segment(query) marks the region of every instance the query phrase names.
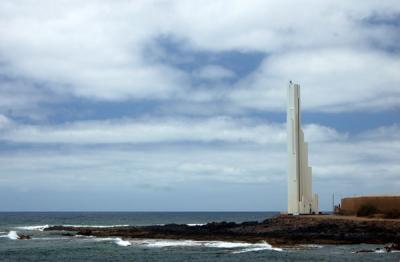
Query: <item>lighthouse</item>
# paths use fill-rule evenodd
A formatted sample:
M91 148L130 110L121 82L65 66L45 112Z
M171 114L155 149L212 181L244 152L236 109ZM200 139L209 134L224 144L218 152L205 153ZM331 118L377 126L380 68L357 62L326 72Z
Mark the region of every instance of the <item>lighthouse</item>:
M318 213L318 196L312 193L312 169L308 164L308 145L304 139L304 134L301 125L301 114L300 85L290 82L288 89L287 120L287 138L288 160L288 214L307 214Z

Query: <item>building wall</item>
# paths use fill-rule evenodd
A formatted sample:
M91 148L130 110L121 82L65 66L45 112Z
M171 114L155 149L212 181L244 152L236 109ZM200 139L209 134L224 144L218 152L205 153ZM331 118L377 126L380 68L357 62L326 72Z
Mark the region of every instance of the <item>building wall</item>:
M391 210L400 210L400 195L398 196L365 196L353 197L343 198L341 201L341 205L340 209L342 213L349 214L356 214L358 210L362 205L366 204L370 204L374 206L381 212L385 212Z

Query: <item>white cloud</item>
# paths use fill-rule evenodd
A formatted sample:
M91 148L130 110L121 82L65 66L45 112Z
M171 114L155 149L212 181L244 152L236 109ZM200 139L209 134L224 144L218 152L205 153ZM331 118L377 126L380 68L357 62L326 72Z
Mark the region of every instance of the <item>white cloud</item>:
M275 153L259 149L249 150L244 148L234 150L231 148L217 147L213 149L196 146L185 145L187 146L158 146L154 148L98 148L94 149L80 148L59 150L55 152L51 150L43 150L26 152L16 152L5 154L0 154L1 171L3 175L0 178L2 186L18 187L22 185L31 188L53 188L64 189L85 187L89 184L98 190L110 187L139 187L144 184L156 187L179 187L184 184L206 181L240 184L266 183L273 181L285 179L279 175L284 171L279 165L282 156ZM260 175L266 170L274 170L267 176ZM276 161L262 161L265 157ZM183 155L182 150L187 150Z
M394 54L390 55L384 53L361 50L336 49L314 50L282 54L267 58L259 70L240 82L237 89L232 94L232 100L245 107L273 110L281 110L285 108L285 99L286 93L284 89L287 85L289 80L294 80L302 85L302 107L307 110L331 112L350 111L355 110L372 111L395 108L400 106L400 89L398 85L400 81L400 57Z
M158 37L170 37L181 40L182 47L192 51L259 51L268 53L268 57L262 67L248 79L242 80L241 88L232 95L233 99L239 106L259 108L269 110L282 110L284 101L282 89L289 78L299 81L307 88L304 92L314 97L305 108L311 110L342 111L366 109L371 110L382 110L392 107L398 107L398 77L394 76L399 67L397 54L388 55L376 48L396 46L396 29L389 25L372 26L364 21L374 15L389 17L400 11L397 1L364 1L360 3L345 1L265 1L261 0L245 1L177 1L120 1L111 3L104 1L40 1L2 1L0 5L0 53L5 73L46 84L47 88L60 94L71 94L92 99L108 100L145 99L169 99L190 97L191 74L151 59L145 51ZM206 77L230 77L232 73L222 68L207 68L199 69L197 76ZM220 92L210 95L220 97Z
M247 109L266 111L283 111L285 107L286 87L290 79L302 84L304 110L322 112L375 111L399 108L400 58L398 52L398 29L389 23L373 24L369 19L373 17L394 18L400 11L398 0L352 2L307 0L303 1L225 0L186 1L182 0L126 1L9 1L0 1L0 140L11 148L0 152L0 184L11 187L64 188L83 187L88 183L101 188L147 184L161 187L178 186L187 181L247 184L280 183L284 185L286 161L285 145L286 131L283 124L259 123ZM400 184L398 157L400 149L398 125L382 127L355 136L316 124L305 125L305 135L310 143L310 158L317 183L335 182L339 187L350 181L366 191L369 184L383 185L377 189L389 191ZM164 117L151 117L97 121L74 121L62 124L20 123L17 117L44 118L49 104L66 99L73 106L75 97L101 101L150 100L165 100L156 106ZM260 52L266 56L258 68L229 87L217 80L236 79L242 75L234 70L235 66L219 65L217 59L204 62L190 61L159 45L158 39L174 39L172 46L196 57L204 53L210 56L236 51L245 56L247 52ZM240 115L241 118L217 117L222 114ZM190 64L186 71L173 64ZM213 80L194 85L197 80Z
M326 143L334 141L346 141L349 137L349 135L347 134L340 133L333 128L319 125L315 124L308 124L310 125L305 125L303 129L304 131L305 139L311 143L317 142L316 143L326 142Z
M92 144L115 147L119 145L140 144L147 146L151 145L159 150L172 145L187 145L188 147L201 148L207 158L203 161L186 161L178 165L177 170L196 174L229 175L235 176L243 173L246 168L244 163L250 159L257 159L263 165L260 156L254 156L262 151L266 162L270 162L276 155L280 162L275 161L271 170L257 171L257 175L267 174L276 170L283 172L285 165L285 155L286 131L285 126L280 124L260 123L243 119L237 119L225 117L196 119L130 119L110 121L85 121L61 125L41 127L16 124L2 116L1 121L2 125L1 140L16 143L57 144L73 145L78 148L83 145L88 145ZM337 132L335 129L315 124L305 125L305 138L309 142L311 165L316 168L316 176L330 176L334 178L341 175L358 178L362 169L364 175L377 173L380 169L394 177L394 171L399 168L396 157L400 151L399 127L395 125L370 130L354 136ZM227 146L233 154L244 157L244 162L240 161L238 165L230 163L219 162L218 152ZM180 159L187 154L174 148L175 152L171 157ZM259 166L256 161L251 160L251 167ZM209 145L202 143L219 142ZM69 159L75 161L72 154ZM111 157L110 162L117 160ZM118 150L113 149L117 155ZM252 154L249 149L254 150Z
M151 5L140 3L131 4L127 2L109 6L104 2L87 2L83 4L78 1L55 2L49 1L40 4L28 1L24 4L2 2L0 23L1 33L0 51L3 58L9 66L8 71L17 76L27 76L39 82L44 82L53 90L58 92L97 99L116 100L123 100L129 98L164 98L170 94L175 92L185 83L185 78L179 71L161 64L152 64L141 56L146 43L154 36L154 24L158 23L151 20L149 13Z
M400 131L399 133L400 128L398 124L393 124L395 125L388 126L384 126L376 128L372 130L369 130L365 132L361 135L362 139L369 140L375 140L390 139L396 141L396 140L400 140Z
M239 0L233 1L214 1L209 0L201 2L183 1L172 1L169 13L174 15L168 25L174 26L174 32L188 40L190 44L197 48L219 51L236 49L243 50L256 50L270 52L284 50L290 48L336 45L361 44L368 32L364 32L358 22L373 12L389 11L394 12L399 9L395 1L384 1L378 5L372 1L365 1L361 3L351 3L344 1L278 1L280 2L259 0L243 2Z
M82 144L104 144L127 143L151 143L174 142L220 142L273 144L280 143L285 139L285 133L282 124L261 124L247 120L234 119L227 117L214 117L216 118L196 119L187 118L175 119L131 119L108 121L83 121L59 125L40 126L15 124L12 128L8 128L0 137L4 141L8 141L18 143L41 143Z
M231 184L280 185L282 194L285 192L286 164L285 127L281 126L254 128L253 123L247 124L243 122L213 120L209 122L181 122L169 123L169 128L161 128L150 124L141 130L150 137L143 141L143 136L137 133L129 134L130 130L122 126L123 132L110 125L100 125L94 122L92 130L105 129L98 133L78 128L75 124L68 128L64 127L67 135L62 137L67 145L53 149L45 147L28 150L2 152L0 156L1 185L18 187L22 184L30 188L79 188L89 183L96 188L140 186L146 184L155 187L179 187L187 183L200 183L205 181ZM345 134L341 134L331 128L315 125L306 126L306 137L312 136L317 138L311 140L309 146L310 153L309 157L315 179L315 185L329 186L336 185L335 191L352 195L352 191L343 191L346 184L357 184L360 191L366 193L393 193L394 185L400 183L398 175L400 168L397 157L400 153L400 138L389 135L400 132L398 126L384 127L351 137ZM60 142L61 137L50 132L45 132L39 138L35 134L23 133L27 137L31 135L30 141L39 143ZM204 134L219 127L219 135L204 140ZM151 129L158 129L167 134L162 139L153 136ZM112 133L122 137L113 141L102 135ZM200 143L218 138L220 142L211 146ZM233 126L241 131L232 135L226 126ZM25 141L17 131L12 141ZM89 142L102 142L106 144L93 146L82 146ZM131 141L148 143L140 145L128 145ZM253 137L252 143L248 143L247 137ZM80 134L86 139L82 139L76 133ZM174 130L172 125L178 125ZM157 144L147 144L153 141ZM73 132L72 126L77 127ZM95 137L90 141L89 136ZM374 189L371 184L377 185ZM322 189L316 186L317 191Z

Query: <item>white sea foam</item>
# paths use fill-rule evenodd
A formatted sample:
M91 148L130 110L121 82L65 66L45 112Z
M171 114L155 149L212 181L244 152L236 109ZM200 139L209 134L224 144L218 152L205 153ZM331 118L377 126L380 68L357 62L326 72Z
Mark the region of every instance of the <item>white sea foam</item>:
M201 247L214 248L229 249L233 250L233 253L239 253L257 251L263 250L284 251L280 248L275 248L266 242L254 243L239 242L217 241L206 241L184 240L160 239L131 239L130 241L119 238L107 237L79 236L84 240L100 242L106 241L113 242L120 246L132 246L130 245L152 248L180 247Z
M223 248L229 248L227 249L234 248L245 248L255 246L255 245L258 246L258 244L254 244L242 242L234 242L216 241L205 242L204 246L208 247Z
M194 223L190 224L185 224L188 226L203 226L207 224L201 223L199 223L195 224L197 223Z
M304 244L302 245L298 245L299 247L313 249L317 249L325 247L323 245L311 244Z
M7 236L8 238L12 240L16 240L20 238L19 237L16 231L10 231Z
M92 241L99 242L113 242L120 246L130 246L131 244L131 242L124 240L118 237L119 238L111 237L103 237L85 236L81 236L77 235L76 237L80 238L82 240Z
M115 241L116 238L108 237L101 238L92 236L82 236L80 237L84 240L87 240L99 242L108 241ZM77 237L79 237L78 235Z
M68 227L80 227L97 228L105 228L122 227L127 227L131 225L123 224L125 225L63 225L61 226Z
M67 240L71 238L67 237L33 237L30 239L35 240L49 241L58 240Z
M201 241L183 240L173 240L153 239L145 239L141 240L135 240L131 243L138 245L149 247L159 248L168 247L187 246L201 246L202 242Z
M125 246L130 246L131 244L129 241L123 240L120 238L116 238L115 241L116 244L120 246L127 247Z
M282 251L282 248L274 248L266 242L256 243L255 244L242 242L213 241L205 241L183 240L179 240L157 239L143 239L139 240L132 240L131 244L148 247L154 248L175 247L203 247L214 248L231 249L235 249L234 253L239 253L264 250Z
M130 241L124 240L118 237L119 238L107 237L102 238L90 236L82 236L79 238L83 238L81 239L86 240L98 242L113 242L118 245L120 246L124 246L124 247L132 245Z
M123 225L63 225L61 226L68 227L80 227L97 228L104 228L123 227L127 227L130 225L125 224ZM28 226L22 226L16 227L16 229L23 230L42 231L47 228L51 227L53 225L30 225Z
M265 250L279 251L280 252L284 250L280 248L275 248L271 246L271 245L264 241L263 243L255 244L251 244L251 246L238 251L234 251L233 253L240 253L251 252Z
M24 230L40 231L42 231L50 226L48 225L36 225L32 226L23 226L17 227L17 229Z
M234 254L242 253L251 252L253 252L265 250L272 250L274 249L270 249L267 247L254 247L250 248L246 248L236 251L231 252ZM277 250L280 251L282 250Z

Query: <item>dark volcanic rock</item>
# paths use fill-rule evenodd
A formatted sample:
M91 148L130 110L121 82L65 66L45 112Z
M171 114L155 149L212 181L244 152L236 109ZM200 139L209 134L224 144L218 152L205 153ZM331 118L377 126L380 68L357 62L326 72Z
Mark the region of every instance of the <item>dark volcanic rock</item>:
M381 244L390 243L400 243L400 221L377 219L352 219L343 217L331 216L282 216L284 215L265 220L261 223L255 222L244 222L240 224L232 222L214 222L199 226L192 226L176 224L159 225L138 227L123 227L101 228L70 227L58 226L50 227L44 230L69 231L73 231L80 235L107 236L116 236L128 238L158 238L208 240L227 240L256 242L261 240L265 240L271 244L280 245L305 244L316 243L346 244L367 243Z
M385 246L385 250L388 252L396 251L400 251L400 242L398 243L394 243L387 246Z
M69 236L72 237L76 235L72 233L63 233L60 235L65 236Z
M18 239L21 240L27 240L31 239L31 236L27 235L20 234L22 235L18 235Z

